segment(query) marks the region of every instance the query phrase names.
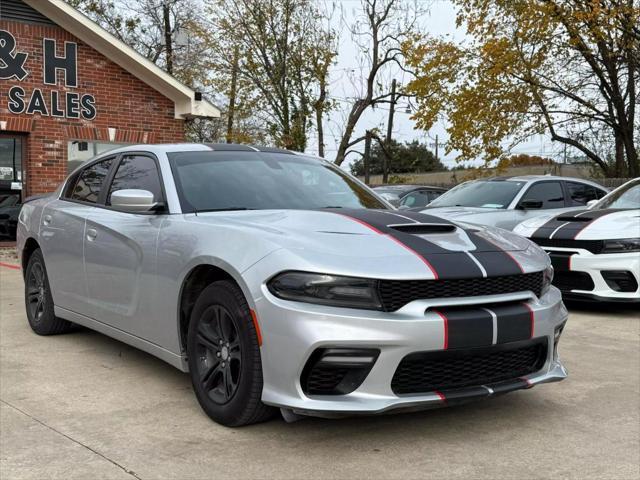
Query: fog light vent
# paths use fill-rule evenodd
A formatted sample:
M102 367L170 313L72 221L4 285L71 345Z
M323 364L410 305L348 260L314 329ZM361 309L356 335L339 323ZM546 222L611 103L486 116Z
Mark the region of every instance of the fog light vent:
M301 378L301 383L304 393L310 395L344 395L352 392L360 386L372 368L379 354L379 350L375 349L330 348L322 348L314 351L304 368Z
M631 272L620 270L615 271L601 271L602 275L607 284L612 290L620 292L635 292L638 288L638 284L635 278Z

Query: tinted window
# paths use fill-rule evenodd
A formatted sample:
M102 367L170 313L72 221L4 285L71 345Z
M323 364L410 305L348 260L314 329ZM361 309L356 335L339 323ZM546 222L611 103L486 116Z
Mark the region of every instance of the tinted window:
M524 186L525 182L513 181L472 181L457 186L440 196L428 206L433 207L463 206L470 207L479 207L501 209L507 208L516 195Z
M183 211L233 209L317 209L334 207L386 209L385 205L370 191L343 171L327 162L300 155L273 153L241 152L182 152L169 154L177 187L181 200Z
M429 197L429 201L432 201L441 196L443 192L437 191L431 191L428 193Z
M598 195L598 190L594 187L590 185L574 182L566 182L568 190L572 205L577 205L579 206L586 205L587 202L600 198Z
M102 186L113 160L111 158L94 164L81 171L76 180L73 189L69 194L70 199L92 203L96 203L98 199Z
M429 202L428 192L423 190L419 191L416 191L409 194L402 198L401 205L412 208L426 206Z
M523 197L521 201L525 201L542 202L542 209L563 208L565 205L563 191L560 182L539 182L530 187Z
M154 159L146 156L133 156L124 156L118 167L109 191L107 204L110 204L111 194L116 191L127 189L135 189L146 190L154 194L154 202L162 202L163 198L159 174Z

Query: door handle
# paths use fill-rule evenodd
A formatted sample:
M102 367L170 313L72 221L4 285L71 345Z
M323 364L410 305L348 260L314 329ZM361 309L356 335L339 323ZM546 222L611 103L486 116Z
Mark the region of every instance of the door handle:
M43 223L44 225L48 225L50 224L52 220L52 216L48 214L43 216Z
M87 239L90 241L94 241L97 236L97 231L94 229L88 229L86 233Z

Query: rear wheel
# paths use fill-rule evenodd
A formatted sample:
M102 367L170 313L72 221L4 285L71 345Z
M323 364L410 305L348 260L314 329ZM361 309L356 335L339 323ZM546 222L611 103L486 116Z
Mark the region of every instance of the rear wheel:
M39 335L54 335L68 332L72 327L71 323L67 321L56 317L54 313L54 305L43 256L40 249L36 249L32 254L28 262L25 273L25 300L28 322L33 331Z
M240 289L231 281L217 281L205 288L198 298L191 314L187 344L189 369L193 387L197 398L202 408L214 421L227 426L238 426L265 421L272 417L276 410L263 404L261 398L263 384L260 351L258 336L246 301Z

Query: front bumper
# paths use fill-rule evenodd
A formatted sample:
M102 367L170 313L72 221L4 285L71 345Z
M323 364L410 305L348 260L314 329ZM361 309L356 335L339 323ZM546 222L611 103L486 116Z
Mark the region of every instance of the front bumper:
M640 252L601 254L595 254L583 249L577 249L554 247L543 247L551 257L556 273L554 284L560 288L565 299L578 299L620 302L640 302ZM633 280L627 282L626 284L635 282L635 291L620 291L620 286L609 277L609 282L605 277L610 272L621 272ZM565 281L557 282L565 277Z
M373 414L398 409L421 409L438 407L499 394L544 383L559 381L566 377L566 371L554 353L554 331L567 320L567 313L558 290L553 288L539 300L530 292L467 298L423 300L412 302L396 312L367 311L329 307L286 301L276 298L262 284L259 291L252 292L263 338L262 361L264 383L262 399L267 404L285 408L299 414L321 416L341 416L345 414ZM514 378L496 385L476 385L446 392L432 391L415 394L396 394L392 389L392 379L402 359L411 353L442 350L445 331L442 317L434 313L434 307L459 306L491 306L510 302L525 302L531 310L535 323L535 338L547 343L547 356L541 369L523 378ZM343 395L306 395L300 381L305 364L316 349L323 348L372 348L380 350L379 356L365 379L353 392Z

